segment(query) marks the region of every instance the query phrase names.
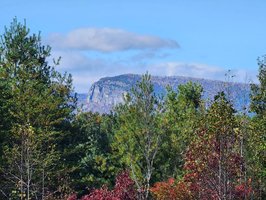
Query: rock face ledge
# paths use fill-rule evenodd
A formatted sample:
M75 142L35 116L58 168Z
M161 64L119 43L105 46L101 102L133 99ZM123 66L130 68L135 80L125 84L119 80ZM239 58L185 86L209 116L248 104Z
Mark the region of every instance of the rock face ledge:
M160 95L165 95L166 91L165 87L168 85L175 89L181 84L184 84L190 81L198 83L202 85L204 90L203 98L208 101L213 99L213 98L218 92L223 91L227 94L232 101L234 105L237 110L241 110L249 105L250 100L249 99L250 86L248 84L228 82L187 77L178 76L166 77L152 76L152 82L154 85L155 94ZM137 82L141 80L141 75L130 74L126 74L113 77L106 77L101 79L93 84L90 89L85 107L87 111L97 112L102 113L109 113L113 108L116 105L123 102L123 97L126 92L130 92L130 90Z

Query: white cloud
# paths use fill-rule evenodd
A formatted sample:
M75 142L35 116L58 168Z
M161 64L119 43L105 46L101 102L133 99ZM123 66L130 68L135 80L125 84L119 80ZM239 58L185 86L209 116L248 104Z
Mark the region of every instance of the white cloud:
M237 70L232 70L232 74L236 76L234 77L236 80L237 81L245 83L259 83L257 76L258 72L257 70L249 70L241 69L241 68Z
M134 62L136 62L143 61L149 59L147 60L156 59L163 59L169 56L170 54L166 52L161 52L150 50L145 50L147 51L142 51L132 56L131 56L130 60Z
M192 63L172 62L167 62L165 63L153 64L155 65L151 66L150 69L152 74L168 76L184 76L201 78L218 79L221 77L219 76L224 76L225 70L221 68L204 64L196 63Z
M73 79L73 83L77 92L88 92L90 88L91 84L103 77L109 76L113 76L128 73L142 73L142 71L131 63L124 63L124 61L117 61L104 58L96 58L90 57L79 52L74 51L55 51L51 56L56 58L60 56L62 57L60 64L57 68L60 72L67 72L72 74Z
M72 52L62 51L53 51L51 57L56 58L62 57L61 58L60 63L58 67L62 70L66 70L67 71L73 69L77 69L81 66L83 66L87 64L87 57L82 55L81 53Z
M179 46L177 42L173 40L164 39L156 36L144 35L134 33L126 31L121 29L105 28L84 28L82 29L77 29L70 32L66 35L58 34L51 34L48 38L48 43L52 45L55 48L65 49L86 50L90 50L104 52L110 52L130 50L156 49L167 48L178 48Z
M73 83L77 92L88 92L90 88L91 84L103 77L110 76L114 76L122 74L130 73L139 74L143 74L148 71L150 74L160 76L184 76L208 79L220 80L225 81L226 79L225 75L227 71L221 67L198 63L180 62L171 62L153 63L155 64L147 63L138 63L130 61L126 62L125 60L119 60L101 57L99 58L91 57L81 52L75 51L55 51L52 56L55 57L62 56L61 62L57 69L62 72L67 71L73 75ZM256 82L256 71L247 71L243 69L238 70L232 70L230 74L236 76L229 81L232 81L248 83L252 80Z
M247 83L253 82L257 82L256 73L255 71L248 71L244 69L238 69L230 70L230 73L228 77L226 77L226 73L227 75L229 71L221 67L204 64L198 63L170 62L166 62L164 63L159 63L149 67L148 71L152 74L154 75L165 76L184 76L191 77L208 79L226 81L231 81Z

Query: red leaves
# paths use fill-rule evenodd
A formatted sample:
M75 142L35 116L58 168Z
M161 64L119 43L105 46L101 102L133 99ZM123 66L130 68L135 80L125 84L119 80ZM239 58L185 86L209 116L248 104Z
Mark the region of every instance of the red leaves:
M243 175L244 166L243 157L239 154L237 149L238 147L237 141L234 135L227 134L220 135L220 131L217 135L210 134L207 130L199 132L198 136L198 140L190 145L185 158L185 165L184 167L187 171L184 177L184 181L186 182L193 196L198 197L201 199L215 200L224 197L231 199L241 199L244 194L244 198L251 193L251 189L244 184L238 185Z
M92 191L89 195L86 195L80 199L83 200L118 200L120 199L116 199L113 194L112 191L108 191L108 187L107 189L104 185L101 189L96 189Z
M244 198L250 196L252 192L251 181L250 179L248 182L248 183L245 184L245 183L240 184L235 186L235 190L234 190L236 198L237 196L239 200L242 199L246 199Z
M122 200L132 200L136 198L137 193L135 189L135 184L133 180L130 177L128 172L122 172L116 179L116 183L113 192L115 195L117 197Z
M73 194L66 199L68 200L77 200L77 195L75 194Z
M181 181L177 183L174 182L176 181L172 178L169 178L168 181L164 182L157 182L150 190L154 197L159 200L188 200L192 199L192 197L187 185L185 182Z
M136 199L137 193L135 189L135 185L133 180L130 178L129 173L126 171L119 174L116 179L116 183L115 186L113 190L109 190L106 186L101 187L103 188L93 190L91 193L82 197L81 200L132 200ZM73 195L68 198L68 200L77 200L77 195Z

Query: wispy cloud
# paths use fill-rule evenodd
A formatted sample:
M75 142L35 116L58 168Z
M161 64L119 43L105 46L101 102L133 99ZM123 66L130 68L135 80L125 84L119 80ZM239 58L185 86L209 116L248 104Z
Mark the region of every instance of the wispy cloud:
M90 88L91 84L103 77L110 76L114 76L122 74L129 73L142 74L148 71L150 74L158 76L184 76L200 78L219 80L225 81L226 79L225 75L227 71L221 67L204 64L200 63L178 62L164 62L146 63L126 62L119 60L100 57L101 58L97 58L75 51L57 51L53 53L53 57L63 56L61 62L58 68L61 72L67 71L73 75L73 81L75 88L77 92L88 92ZM230 74L236 76L230 81L250 82L250 80L256 81L256 72L252 72L244 70L232 70Z
M130 73L135 73L140 74L146 71L141 69L144 66L136 66L132 63L121 61L114 60L101 57L102 58L96 58L91 56L85 55L80 52L72 51L53 51L52 57L58 58L57 57L61 56L60 64L56 69L62 72L68 71L67 72L72 74L73 79L73 83L77 92L88 92L90 88L91 84L103 77L109 76L113 76L121 74Z
M225 74L225 70L219 67L207 65L206 64L194 63L173 62L164 62L166 63L162 63L154 64L154 65L151 69L151 73L160 74L162 74L166 76L174 76L178 75L181 76L196 77L201 78L220 79Z
M149 35L144 35L126 31L121 29L107 28L83 28L74 30L65 35L57 33L51 34L48 38L48 43L53 45L54 48L64 49L87 50L97 51L104 52L112 52L130 50L160 49L165 48L179 48L179 44L174 40L164 39L160 37Z
M231 81L241 82L248 83L254 81L252 82L257 82L256 73L255 71L248 71L243 69L239 70L240 69L230 70L230 74L228 74L228 68L227 70L221 67L199 63L171 62L164 62L166 63L161 63L153 64L155 65L149 67L149 71L150 73L155 75L172 76L183 76L199 78L210 79L214 80Z
M147 51L142 51L136 54L131 56L130 60L133 62L138 62L143 61L149 59L147 60L156 59L163 59L169 56L171 54L166 52L161 52L150 50L145 50Z

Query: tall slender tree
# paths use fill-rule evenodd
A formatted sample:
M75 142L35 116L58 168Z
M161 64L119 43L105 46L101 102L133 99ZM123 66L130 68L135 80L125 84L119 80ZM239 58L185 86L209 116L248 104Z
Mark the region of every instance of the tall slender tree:
M248 144L249 148L248 147L249 159L249 171L252 175L256 181L254 181L254 187L258 189L258 195L261 200L266 195L266 189L265 191L266 185L265 186L266 178L266 160L265 156L266 148L266 93L266 56L262 57L264 58L258 59L259 70L258 79L260 84L251 84L251 96L250 94L251 100L250 109L255 115L252 120L251 125L251 132L250 136L248 140Z
M115 133L115 141L113 146L120 156L122 162L130 169L132 177L136 184L140 193L139 199L147 199L149 196L149 190L154 171L154 163L157 155L160 148L162 133L159 129L159 115L161 107L158 100L155 96L150 74L145 74L140 82L133 88L131 93L126 96L125 103L124 105L120 105L116 110L119 125L118 129Z

